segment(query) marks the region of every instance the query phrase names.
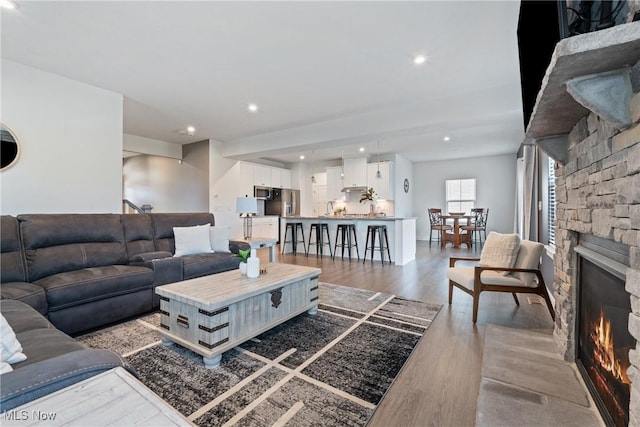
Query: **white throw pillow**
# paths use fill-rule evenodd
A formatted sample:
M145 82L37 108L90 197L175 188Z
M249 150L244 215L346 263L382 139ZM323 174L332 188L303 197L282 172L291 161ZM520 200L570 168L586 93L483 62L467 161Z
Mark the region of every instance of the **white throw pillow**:
M512 268L515 264L518 254L520 243L520 237L516 234L503 234L491 231L488 235L482 250L479 264L480 266ZM510 272L505 272L502 274L506 275Z
M204 224L204 225L188 227L173 227L175 242L175 257L197 254L212 253L210 238L209 233L210 224Z
M5 362L0 362L0 375L6 373L13 371L13 369L10 364L9 364Z
M229 248L230 230L230 226L210 226L210 233L211 249L215 252L230 252Z
M11 364L17 363L26 360L26 355L22 351L22 347L17 338L13 330L3 315L0 313L1 355L0 362ZM2 367L3 371L6 368Z

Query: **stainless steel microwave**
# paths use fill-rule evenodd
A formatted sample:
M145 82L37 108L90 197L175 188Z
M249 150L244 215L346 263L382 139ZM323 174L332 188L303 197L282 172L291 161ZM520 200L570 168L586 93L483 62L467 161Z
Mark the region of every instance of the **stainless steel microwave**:
M269 200L271 199L273 194L272 189L271 187L254 186L254 196L258 199L265 200Z

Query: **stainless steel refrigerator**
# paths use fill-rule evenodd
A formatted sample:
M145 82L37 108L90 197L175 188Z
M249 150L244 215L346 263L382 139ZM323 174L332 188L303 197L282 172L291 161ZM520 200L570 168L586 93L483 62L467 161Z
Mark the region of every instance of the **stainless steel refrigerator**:
M282 217L299 216L300 214L300 191L298 190L273 188L271 199L265 201L265 215L277 215ZM281 221L278 221L278 242L281 235Z
M265 215L276 215L284 217L300 215L300 191L298 190L273 188L272 191L272 195L271 199L265 201Z

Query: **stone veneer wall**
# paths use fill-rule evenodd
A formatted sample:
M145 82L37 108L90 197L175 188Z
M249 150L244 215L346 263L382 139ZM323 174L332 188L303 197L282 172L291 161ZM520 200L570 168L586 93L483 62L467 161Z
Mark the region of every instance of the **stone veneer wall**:
M557 219L556 224L556 251L554 259L554 291L557 315L554 336L566 360L575 360L575 331L576 291L575 287L576 257L574 249L578 242L579 233L591 234L628 245L630 250L630 265L626 273L626 289L631 295L631 312L628 324L630 333L637 341L636 348L630 351L629 357L632 365L627 372L632 381L630 426L640 427L640 94L636 82L640 61L634 68L634 94L631 103L633 125L620 132L610 124L592 113L580 120L569 134L569 160L564 166L558 165L556 172Z

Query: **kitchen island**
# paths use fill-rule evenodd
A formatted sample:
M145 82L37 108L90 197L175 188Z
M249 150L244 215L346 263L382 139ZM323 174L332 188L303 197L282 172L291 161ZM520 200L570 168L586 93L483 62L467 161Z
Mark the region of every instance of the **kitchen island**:
M306 242L308 246L311 223L328 223L332 252L335 245L337 225L349 223L355 224L358 247L361 261L364 256L368 225L386 225L389 241L391 260L395 265L404 265L415 259L416 247L416 217L403 217L356 215L345 215L343 216L322 216L314 217L300 216L280 217L281 224L280 229L282 233L280 240L282 246L284 239L284 233L287 222L302 222ZM292 253L291 244L287 243L285 247L285 253ZM309 254L315 256L317 247L312 245ZM380 253L377 249L374 253L374 260L380 260ZM358 258L354 247L352 253L352 258ZM329 252L325 246L324 255L329 257ZM341 248L339 248L337 257L341 257ZM367 259L370 259L370 252L367 252ZM388 262L386 254L384 260ZM345 250L345 258L348 256ZM288 240L292 238L287 235ZM378 239L375 244L378 245Z

